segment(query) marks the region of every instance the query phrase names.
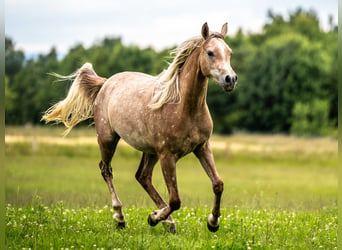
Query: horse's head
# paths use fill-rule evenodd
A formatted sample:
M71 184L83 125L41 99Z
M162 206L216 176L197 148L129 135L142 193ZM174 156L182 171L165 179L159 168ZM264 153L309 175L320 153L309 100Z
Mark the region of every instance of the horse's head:
M232 52L229 46L225 43L224 38L227 33L227 22L222 27L221 33L210 33L209 28L206 22L202 27L202 36L205 40L202 46L202 50L200 56L200 67L203 75L207 77L213 77L213 79L221 84L225 92L231 92L234 88L236 86L238 77L232 68L230 64L230 60Z

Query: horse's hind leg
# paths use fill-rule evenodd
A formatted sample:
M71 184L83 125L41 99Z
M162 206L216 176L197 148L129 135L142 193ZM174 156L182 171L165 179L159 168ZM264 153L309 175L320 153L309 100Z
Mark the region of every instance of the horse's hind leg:
M152 174L154 167L158 160L158 156L154 154L150 154L144 153L143 154L139 167L138 171L137 171L135 176L138 182L139 182L155 203L159 209L161 209L167 207L167 204L162 198L156 190L152 183ZM172 234L176 232L176 228L175 223L171 215L164 222L170 225L169 230ZM151 224L151 221L149 221L149 224Z
M114 210L114 215L113 217L119 229L125 227L125 220L124 216L122 212L122 204L117 195L112 181L113 177L112 172L111 161L115 151L117 145L120 138L117 134L112 135L102 136L98 134L98 143L100 148L101 154L101 160L99 164L100 169L103 177L108 186L111 196L112 202L112 206Z
M170 153L164 153L159 155L161 166L162 171L167 187L169 195L169 205L166 206L158 210L152 212L149 216L148 222L152 227L160 222L168 219L172 212L179 209L181 204L179 196L177 187L176 172L176 165L177 157Z

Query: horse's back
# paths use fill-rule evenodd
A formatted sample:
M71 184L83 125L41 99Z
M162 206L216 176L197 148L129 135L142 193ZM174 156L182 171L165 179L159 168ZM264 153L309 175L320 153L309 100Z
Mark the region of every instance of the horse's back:
M114 103L118 105L114 105L122 108L127 105L131 105L140 104L147 102L149 102L152 95L153 89L155 82L155 77L150 75L138 72L123 72L114 75L107 80L104 84L97 96L95 103L97 105L104 105L110 107L110 103Z

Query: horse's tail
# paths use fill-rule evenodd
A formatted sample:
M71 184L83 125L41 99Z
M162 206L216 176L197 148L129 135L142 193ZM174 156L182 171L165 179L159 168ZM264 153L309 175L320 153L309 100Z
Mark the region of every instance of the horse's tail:
M53 121L57 123L63 123L67 128L65 135L69 133L72 128L80 122L93 117L93 111L95 99L99 91L104 83L107 79L98 76L90 63L85 63L77 72L69 76L61 76L56 74L52 74L62 80L73 80L72 84L69 90L67 97L63 100L57 103L48 109L44 114L42 118L47 123Z

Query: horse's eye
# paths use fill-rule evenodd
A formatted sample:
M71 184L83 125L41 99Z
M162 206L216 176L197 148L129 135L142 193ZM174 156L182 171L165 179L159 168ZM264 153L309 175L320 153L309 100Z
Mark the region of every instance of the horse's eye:
M208 49L207 54L209 57L213 57L214 56L214 52L210 50L209 51Z

